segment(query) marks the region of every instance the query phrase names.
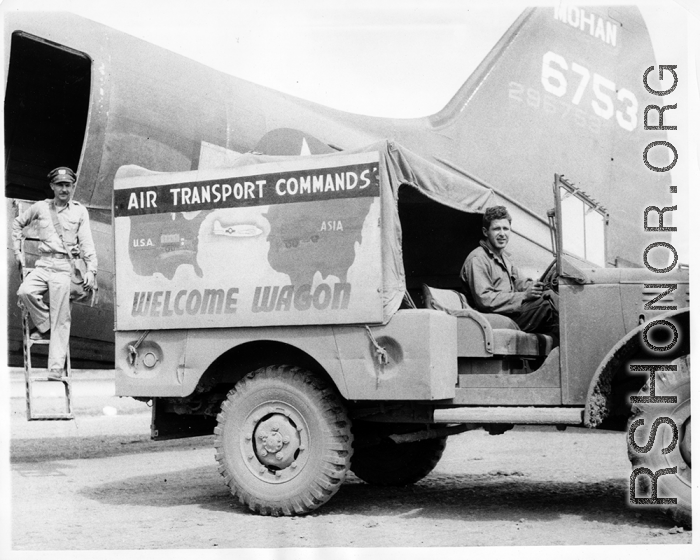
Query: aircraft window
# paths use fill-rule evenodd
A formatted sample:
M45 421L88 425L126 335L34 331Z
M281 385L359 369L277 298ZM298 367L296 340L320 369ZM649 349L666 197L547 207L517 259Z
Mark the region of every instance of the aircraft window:
M85 54L22 32L15 32L12 37L4 111L5 125L6 197L30 200L38 200L51 196L46 177L50 170L62 164L78 170L85 135L89 105L91 77L91 59Z

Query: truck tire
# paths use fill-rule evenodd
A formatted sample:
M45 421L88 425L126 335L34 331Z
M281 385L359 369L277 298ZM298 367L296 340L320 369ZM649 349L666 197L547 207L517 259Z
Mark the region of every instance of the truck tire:
M252 372L238 382L225 399L217 418L215 445L219 470L233 494L243 504L256 513L275 516L305 514L321 506L337 492L346 476L352 454L352 436L351 425L344 405L333 388L307 370L288 366L271 366Z
M671 362L678 367L676 371L660 371L656 373L655 396L676 396L677 403L634 403L627 433L628 453L633 469L644 468L650 470L637 477L635 498L652 498L651 473L656 473L661 469L677 468L675 473L661 474L657 477L657 498L676 498L676 503L659 504L660 509L673 518L676 523L691 529L691 472L690 439L691 435L690 420L691 413L690 402L690 356L687 355ZM664 417L672 419L677 428L677 443L672 446L673 438L672 424L666 421L657 422ZM638 395L649 396L648 383ZM656 422L658 431L653 441L653 445L649 446ZM630 483L630 492L634 491L632 477ZM661 450L669 450L664 455Z
M446 446L447 436L437 438L397 444L389 438L383 438L375 445L366 446L355 448L350 469L356 476L369 484L384 486L404 486L416 483L430 473L438 463Z

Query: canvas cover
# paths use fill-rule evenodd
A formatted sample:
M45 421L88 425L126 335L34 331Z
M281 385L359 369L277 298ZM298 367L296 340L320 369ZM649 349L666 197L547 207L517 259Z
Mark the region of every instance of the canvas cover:
M391 141L382 141L361 149L321 155L288 157L243 154L228 167L175 173L158 173L135 166L121 166L115 177L114 197L116 330L371 323L386 323L400 306L406 289L397 201L399 186L410 185L437 202L470 213L480 213L495 201L493 193L471 179L435 165Z

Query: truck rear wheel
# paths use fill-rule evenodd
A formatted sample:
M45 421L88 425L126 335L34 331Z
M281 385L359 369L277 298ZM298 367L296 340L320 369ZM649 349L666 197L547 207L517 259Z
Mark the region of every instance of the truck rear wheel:
M675 471L657 476L657 498L676 498L676 504L662 504L658 506L678 523L691 528L691 458L690 447L691 431L690 356L687 355L671 362L678 367L676 372L662 371L656 372L655 389L655 396L676 396L677 403L637 403L633 405L628 432L628 454L634 469L641 468L649 469L637 477L637 487L636 498L651 497L653 486L651 477L661 469L671 469L675 467ZM663 417L670 418L675 423L677 430L677 439L674 446L672 424L665 421L656 422ZM649 448L650 435L658 429L653 445ZM649 396L649 390L646 386L638 395Z
M337 492L345 478L352 453L351 425L345 407L334 389L307 370L288 366L271 366L251 373L237 383L223 403L217 421L215 444L219 469L233 495L255 512L265 515L295 515L307 513L321 506Z
M370 484L384 486L406 486L417 482L429 474L435 467L439 461L446 446L447 436L436 438L403 443L396 443L388 438L381 438L377 444L366 446L358 446L354 452L350 469L357 477Z

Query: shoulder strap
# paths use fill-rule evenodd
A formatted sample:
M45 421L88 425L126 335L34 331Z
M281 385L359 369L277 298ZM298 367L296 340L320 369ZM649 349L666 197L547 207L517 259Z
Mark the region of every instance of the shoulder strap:
M68 248L65 242L64 235L65 231L58 218L54 203L51 200L48 204L49 208L52 218L53 224L57 234L61 240L65 249L67 254L71 257L71 253Z

